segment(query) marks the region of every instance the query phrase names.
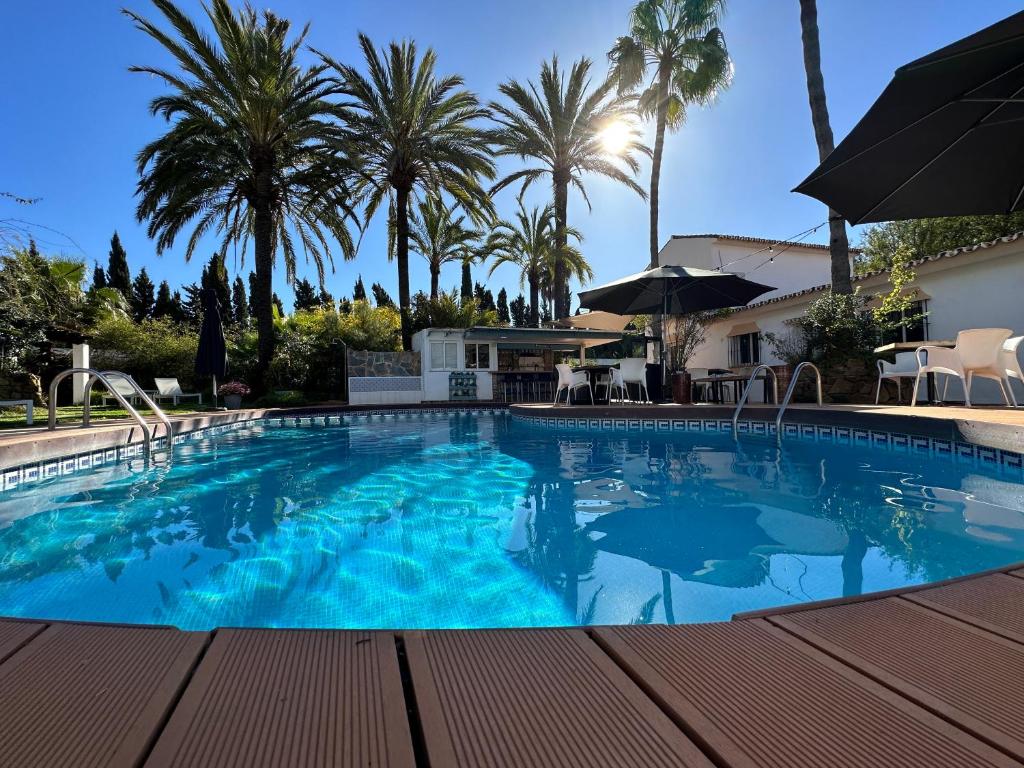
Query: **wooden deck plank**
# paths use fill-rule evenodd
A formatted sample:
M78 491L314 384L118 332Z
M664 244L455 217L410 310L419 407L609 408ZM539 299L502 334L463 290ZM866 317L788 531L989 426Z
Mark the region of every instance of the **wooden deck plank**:
M606 627L594 634L617 660L720 762L734 766L798 765L809 768L876 768L881 765L963 768L970 766L1019 765L1016 761L762 619L731 623L681 626Z
M707 759L637 686L580 630L479 630L406 633L404 642L430 765L472 767L503 766L557 768L561 766L711 766Z
M1005 574L996 574L905 594L902 598L928 607L1012 640L1024 643L1024 580Z
M214 765L253 768L260 766L389 766L412 768L414 759L394 636L390 633L317 630L219 630L151 754L148 766Z
M0 620L0 662L6 659L46 628L46 623L36 622L5 620Z
M1019 758L1024 758L1024 692L1020 684L1024 677L1024 646L905 600L892 598L776 616L770 621L980 737Z
M73 766L77 768L138 765L145 755L208 640L206 633L186 633L169 628L76 624L56 624L45 629L0 666L0 763L13 766Z

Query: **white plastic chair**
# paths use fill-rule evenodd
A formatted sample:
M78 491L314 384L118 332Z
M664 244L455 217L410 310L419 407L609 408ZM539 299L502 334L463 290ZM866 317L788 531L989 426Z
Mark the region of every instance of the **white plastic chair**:
M918 360L915 352L902 352L896 354L894 362L879 359L877 363L878 371L878 381L875 404L879 404L881 386L884 380L896 381L898 397L898 403L902 403L901 378L916 378L918 371Z
M1006 380L1006 386L1009 392L1014 408L1018 406L1009 378L1015 378L1024 382L1024 372L1021 367L1018 356L1018 350L1024 340L1024 336L1016 336L1004 341L1001 353L1002 360L1001 365L1005 372Z
M566 404L568 405L570 401L570 396L573 391L582 388L586 388L590 396L591 405L595 403L593 390L591 386L589 378L585 372L573 372L570 366L566 364L559 364L555 366L558 374L558 383L553 403L557 404L559 399L560 393L564 390L566 393Z
M610 369L610 377L608 394L610 403L614 400L613 394L617 389L620 396L618 401L630 401L629 393L624 381L621 370L614 367Z
M1009 329L990 328L965 330L958 333L954 349L925 345L915 351L919 366L915 381L911 405L915 407L921 376L930 373L942 373L960 378L964 385L966 407L971 407L970 390L974 376L989 378L998 381L1006 403L1011 405L1011 396L1007 393L1008 384L1003 355L1003 345L1013 333Z
M183 392L181 386L176 378L155 378L154 381L157 389L157 393L154 399L158 401L162 399L171 398L173 403L177 405L180 399L189 398L197 398L197 403L202 404L202 393L187 393Z
M650 402L646 381L646 367L647 363L645 358L626 358L621 361L619 368L624 385L634 384L638 385L644 402Z

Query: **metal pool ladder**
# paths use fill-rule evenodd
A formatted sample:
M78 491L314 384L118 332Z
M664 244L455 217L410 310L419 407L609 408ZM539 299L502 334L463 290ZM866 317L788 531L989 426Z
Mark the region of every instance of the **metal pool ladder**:
M88 426L90 422L90 407L91 393L94 383L98 381L108 392L129 414L139 426L143 434L143 444L144 454L149 457L153 435L150 424L112 384L111 379L120 379L128 383L133 391L152 411L165 428L165 436L169 450L173 445L172 424L166 415L140 386L128 374L118 371L100 371L90 368L70 368L58 374L51 383L49 390L48 430L56 430L56 395L59 384L68 377L75 374L87 374L88 378L84 389L83 404L83 426Z
M810 362L806 361L798 364L793 373L791 380L779 409L775 422L777 439L781 444L782 436L782 423L783 415L789 403L794 392L800 375L803 369L810 368L814 372L816 379L816 388L817 406L823 405L822 384L822 380L820 372L816 365Z
M773 390L773 401L778 403L778 381L776 372L769 366L765 364L756 366L750 375L735 409L732 418L732 431L735 439L738 435L738 420L741 410L747 401L755 379L762 370L771 375ZM787 391L787 399L789 394Z

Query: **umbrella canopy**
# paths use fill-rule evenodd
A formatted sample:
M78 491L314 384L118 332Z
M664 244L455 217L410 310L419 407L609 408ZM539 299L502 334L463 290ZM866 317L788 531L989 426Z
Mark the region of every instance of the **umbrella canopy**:
M215 378L222 378L226 375L227 367L227 353L222 324L216 292L212 290L205 290L203 297L204 315L200 333L195 365L195 372L199 375L209 375Z
M600 311L596 311L560 319L555 324L562 327L567 327L596 330L623 331L628 323L633 319L633 315L621 315Z
M1008 213L1024 209L1024 38L1024 11L898 69L884 92L846 138L796 190L822 201L853 224L941 216Z
M663 266L625 277L579 294L581 305L591 310L608 312L621 315L644 314L683 314L698 311L742 306L774 288L748 280L736 274L681 266Z

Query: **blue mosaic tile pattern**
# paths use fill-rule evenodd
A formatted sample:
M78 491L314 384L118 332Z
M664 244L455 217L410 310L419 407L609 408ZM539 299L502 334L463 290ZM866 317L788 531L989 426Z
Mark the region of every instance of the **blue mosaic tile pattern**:
M961 463L977 462L1024 474L1024 456L1016 452L935 438L851 427L785 423L782 437L883 449L897 452L943 456ZM198 440L245 426L261 425L271 427L329 427L376 419L414 419L436 414L498 414L507 412L507 407L467 408L381 408L380 409L267 417L204 428L173 436L175 443ZM522 423L547 428L595 431L729 433L732 429L731 419L635 419L572 417L545 417L514 414L512 418ZM143 456L142 444L138 443L103 450L71 455L26 465L0 469L0 493L25 485ZM756 420L741 420L736 424L739 434L768 437L776 434L775 423ZM166 449L166 437L153 440L153 450Z
M1024 469L1024 457L1021 453L943 439L840 426L783 423L783 437L882 449L897 452L952 457L959 462L976 462L1018 472ZM731 420L707 419L651 420L525 416L513 413L514 420L543 428L616 431L699 432L732 432ZM737 422L738 434L767 436L776 434L775 423L755 420L742 420Z

